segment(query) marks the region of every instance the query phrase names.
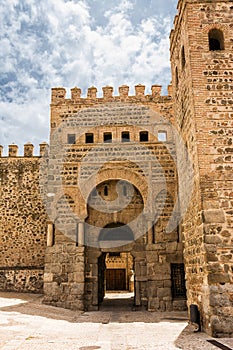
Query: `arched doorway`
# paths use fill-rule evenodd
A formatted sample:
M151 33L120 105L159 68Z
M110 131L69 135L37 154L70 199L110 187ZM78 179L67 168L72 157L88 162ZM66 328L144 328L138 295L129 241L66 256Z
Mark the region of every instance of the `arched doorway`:
M129 251L124 251L124 246L134 242L134 236L132 230L128 226L121 223L110 223L100 231L99 238L100 245L105 244L110 248L110 251L106 251L106 247L98 260L98 291L99 295L98 299L100 304L104 299L105 293L114 293L118 295L120 300L121 293L124 293L124 298L126 298L129 292L128 298L132 297L132 293L134 292L134 263L133 258ZM120 241L122 244L121 249L116 249L116 242Z
M112 252L108 253L102 253L98 260L98 304L99 308L107 310L110 308L114 308L126 310L130 310L135 305L134 270L134 260L130 252Z
M94 310L98 309L102 302L106 293L130 293L134 296L134 258L132 253L134 249L135 245L143 245L144 241L143 237L137 238L143 230L142 214L144 207L143 198L136 187L126 181L113 179L104 182L98 185L91 193L88 199L88 213L86 235L87 239L92 244L87 244L85 251L86 259L86 274L85 285L87 302L85 307L89 310ZM139 217L138 223L132 227L131 223Z

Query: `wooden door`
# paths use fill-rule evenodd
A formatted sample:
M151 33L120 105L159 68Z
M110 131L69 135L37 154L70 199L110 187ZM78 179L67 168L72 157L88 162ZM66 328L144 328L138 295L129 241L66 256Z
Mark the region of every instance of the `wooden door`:
M124 269L107 269L106 272L106 290L126 290L126 270Z

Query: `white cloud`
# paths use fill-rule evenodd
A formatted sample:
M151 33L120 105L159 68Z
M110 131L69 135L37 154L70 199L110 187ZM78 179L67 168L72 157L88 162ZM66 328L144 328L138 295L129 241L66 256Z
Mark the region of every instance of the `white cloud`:
M145 83L149 89L153 83L168 84L170 79L169 70L169 33L172 21L172 16L159 15L149 0L150 6L138 8L141 0L123 0L110 7L105 1L100 2L103 10L103 15L95 18L99 26L94 27L93 11L96 1L60 0L41 1L33 0L11 0L4 3L0 8L0 28L1 32L0 47L0 85L1 89L0 116L0 144L6 144L13 142L23 143L32 140L38 143L47 138L49 119L50 88L56 86L80 86L84 91L89 86L95 84L100 92L105 84L112 84L117 91L119 85L126 84L132 86L138 83ZM135 18L145 10L147 15L136 22ZM101 22L105 18L105 22Z

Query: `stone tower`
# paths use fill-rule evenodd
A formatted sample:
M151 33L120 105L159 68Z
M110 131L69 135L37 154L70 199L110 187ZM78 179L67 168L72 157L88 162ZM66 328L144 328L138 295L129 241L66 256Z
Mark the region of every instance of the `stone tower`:
M178 13L174 22L174 29L171 33L171 59L175 116L178 129L186 143L187 149L194 166L194 178L193 193L190 207L183 219L182 229L184 242L184 254L188 296L188 303L197 305L201 315L201 321L205 330L211 335L220 337L224 334L232 336L233 324L233 306L232 302L233 290L232 270L233 262L233 212L232 208L233 200L232 164L233 154L233 86L232 82L233 70L233 28L232 24L233 12L233 1L211 0L179 0L178 5ZM187 194L182 177L183 169L180 163L179 175L180 203Z
M90 87L85 98L81 97L81 91L78 87L71 90L71 98L66 99L66 90L62 88L52 88L51 113L51 129L50 150L48 164L47 209L51 222L48 223L48 242L45 254L44 285L44 303L79 310L98 310L104 296L105 286L113 285L122 271L110 271L107 255L116 259L128 256L132 263L135 305L145 307L150 311L181 310L186 309L186 293L184 277L183 248L176 222L179 217L178 208L173 210L177 202L177 181L175 141L175 132L173 126L173 105L170 85L167 96L161 96L161 86L152 85L152 95L145 95L145 86L137 85L133 96L129 95L129 86L119 86L119 95L113 95L113 87L103 87L103 97L97 97L97 88Z

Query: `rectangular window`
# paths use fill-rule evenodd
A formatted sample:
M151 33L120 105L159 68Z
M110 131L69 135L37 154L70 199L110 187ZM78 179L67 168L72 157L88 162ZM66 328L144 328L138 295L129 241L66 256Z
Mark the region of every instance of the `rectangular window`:
M148 137L148 132L146 131L141 131L139 135L140 137L140 142L147 142L149 138Z
M186 298L185 276L184 266L183 262L178 264L171 264L171 271L172 289L172 293L173 299L182 298Z
M108 196L108 187L106 184L104 187L104 196Z
M94 134L92 133L86 133L85 136L85 143L94 143Z
M158 131L158 141L162 142L166 142L167 140L167 132L165 131Z
M105 132L103 136L104 142L105 143L111 143L112 141L112 133L110 132L106 132L106 134Z
M75 144L76 142L76 135L74 134L68 134L67 137L67 143L70 144Z
M122 138L122 142L129 142L130 140L130 133L128 132L122 132L121 136Z

